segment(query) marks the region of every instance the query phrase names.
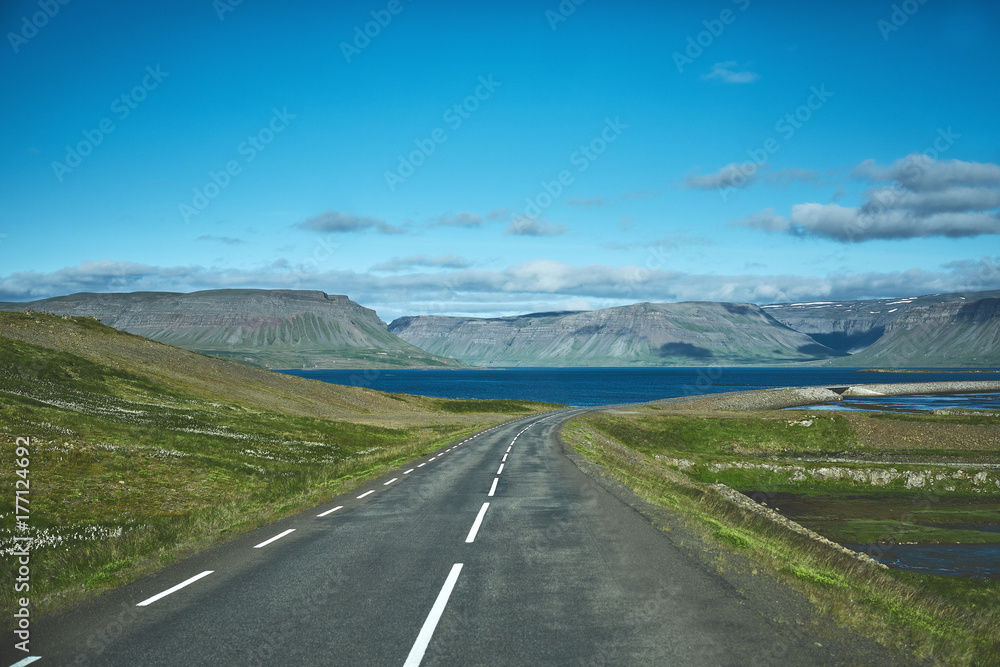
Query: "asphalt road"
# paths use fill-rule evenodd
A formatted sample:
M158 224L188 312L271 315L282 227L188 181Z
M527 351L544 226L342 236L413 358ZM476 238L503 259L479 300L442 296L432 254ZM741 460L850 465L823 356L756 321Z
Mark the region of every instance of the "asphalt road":
M54 617L33 624L31 647L35 665L493 665L629 665L870 664L888 659L877 648L857 637L823 634L795 621L808 615L808 605L778 584L742 591L679 543L677 535L656 529L648 519L582 472L553 437L559 423L578 411L566 410L511 422L455 444L324 505L256 531Z

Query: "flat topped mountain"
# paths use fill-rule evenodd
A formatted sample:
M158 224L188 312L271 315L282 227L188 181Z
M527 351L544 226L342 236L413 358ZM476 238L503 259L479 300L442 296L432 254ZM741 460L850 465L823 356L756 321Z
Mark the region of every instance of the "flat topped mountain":
M852 355L830 362L838 365L931 367L966 366L991 367L1000 366L1000 290L951 293L899 298L834 302L827 301L762 306L770 316L840 352L848 352Z
M818 341L838 351L855 352L865 349L879 339L891 325L915 308L919 313L938 304L952 303L956 309L981 299L1000 298L1000 291L982 291L939 294L909 297L846 301L820 301L797 303L785 303L761 306L774 318L793 329L810 335Z
M36 310L75 316L92 316L109 326L168 344L214 356L270 368L319 368L373 366L455 366L455 362L428 354L393 335L373 310L361 306L342 295L329 295L320 291L239 289L202 291L191 293L153 292L115 293L82 293L25 303L0 303L2 310Z
M542 313L500 318L477 318L426 316L397 318L389 326L389 330L408 342L435 354L454 358L477 366L677 366L765 364L814 361L830 358L838 354L804 334L794 331L776 320L756 305L740 303L686 302L682 303L643 303L594 311Z

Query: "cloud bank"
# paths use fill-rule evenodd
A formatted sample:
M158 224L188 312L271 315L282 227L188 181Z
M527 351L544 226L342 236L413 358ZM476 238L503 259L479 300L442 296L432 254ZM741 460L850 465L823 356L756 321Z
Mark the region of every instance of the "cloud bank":
M908 271L841 273L826 276L745 274L706 275L637 266L575 265L548 259L529 260L498 269L458 268L463 260L448 255L432 258L416 256L385 262L387 275L302 266L283 259L255 269L220 269L191 266L162 267L107 260L88 262L46 273L31 271L0 276L0 301L25 301L80 292L169 291L188 292L197 290L231 288L275 288L320 290L333 294L345 294L362 305L376 309L384 319L416 314L458 314L488 316L560 309L567 303L587 303L596 308L647 301L658 302L701 300L765 303L824 300L839 300L1000 289L1000 257L953 261L935 270L912 269Z
M869 159L852 169L851 176L873 184L865 192L860 206L848 207L833 203L805 203L793 205L789 215L783 217L770 208L735 221L736 225L795 236L824 238L842 242L938 237L953 238L1000 234L1000 165L954 160L939 161L921 154L913 154L884 167Z

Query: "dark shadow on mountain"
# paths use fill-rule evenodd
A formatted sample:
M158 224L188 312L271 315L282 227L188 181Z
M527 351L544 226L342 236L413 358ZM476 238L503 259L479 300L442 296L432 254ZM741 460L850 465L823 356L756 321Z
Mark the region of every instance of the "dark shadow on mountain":
M571 334L575 336L587 336L597 334L603 331L605 327L604 325L592 324L594 325L586 325L579 328Z
M809 333L808 335L822 345L842 355L862 350L876 342L884 333L886 327L881 326L857 333L847 334L843 332L821 333Z
M824 345L816 343L817 344L807 344L797 347L797 351L803 354L813 355L813 356L825 358L832 356L845 356L846 352L841 352L831 349Z
M688 343L667 343L662 345L659 350L660 357L679 356L700 359L707 359L712 357L713 353L711 350Z
M743 316L756 314L758 310L757 306L728 303L721 303L720 305L728 312L735 315L739 315Z

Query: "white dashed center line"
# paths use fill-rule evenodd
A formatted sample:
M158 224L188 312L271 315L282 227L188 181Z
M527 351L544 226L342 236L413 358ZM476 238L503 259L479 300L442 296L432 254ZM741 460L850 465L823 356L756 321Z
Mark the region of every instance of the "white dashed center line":
M30 664L42 658L40 656L29 656L17 662L9 667L25 667Z
M417 468L425 466L426 465L426 461L425 463L418 464Z
M205 571L186 580L172 587L137 604L136 606L147 606L179 590L214 572L210 570L209 571Z
M295 531L295 529L289 529L275 536L270 538L259 544L255 545L254 549L255 548L261 548Z
M414 644L404 663L404 667L419 667L438 623L447 604L449 598L456 584L463 566L463 563L456 563L452 568L422 627Z
M398 480L398 478L393 478L383 484L385 486L386 486Z
M504 465L502 462L496 474L498 475L502 473L505 463Z
M499 478L495 478L493 481L491 488L488 494L489 497L493 497L498 484Z
M317 515L317 517L323 517L328 515L343 508L343 506L338 506Z
M370 490L356 497L359 499L361 499L375 492L373 491L375 490Z
M465 541L467 543L473 543L484 518L486 512L490 504L489 502L483 504Z
M508 455L506 452L502 458L502 462L505 462Z
M404 475L412 472L416 469L411 468L403 473Z

